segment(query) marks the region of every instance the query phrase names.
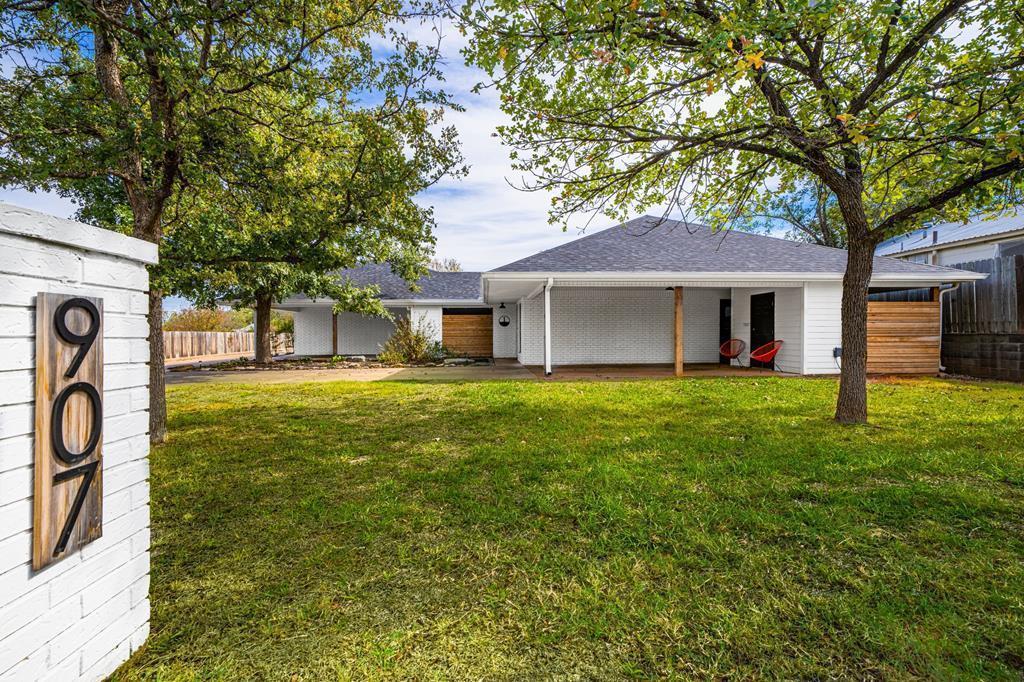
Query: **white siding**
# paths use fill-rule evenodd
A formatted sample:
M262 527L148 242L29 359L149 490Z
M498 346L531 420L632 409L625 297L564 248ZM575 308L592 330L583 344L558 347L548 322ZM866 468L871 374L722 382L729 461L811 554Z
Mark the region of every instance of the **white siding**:
M833 348L841 346L841 316L842 282L809 282L805 285L804 294L805 320L805 347L804 374L838 374L840 369L833 355Z
M150 554L149 485L147 296L148 276L143 261L155 262L155 246L114 233L0 204L0 318L3 340L0 356L0 680L103 680L147 638L150 608L148 598ZM103 297L104 388L103 395L103 536L80 550L37 572L31 569L34 456L35 299L39 291Z
M518 337L517 312L515 304L506 304L505 310L499 309L498 306L493 306L492 316L493 332L493 357L498 358L514 358L517 354L517 341ZM510 324L506 327L502 327L499 323L499 318L504 315L509 318Z
M673 332L674 310L673 293L663 288L563 287L554 286L551 291L552 311L552 361L554 365L595 364L669 364L674 361ZM719 300L730 296L727 289L684 289L684 326L685 362L717 362ZM538 365L543 363L543 296L522 301L522 348L518 358L525 364Z
M750 361L749 354L752 349L750 345L750 296L770 292L775 292L775 338L784 341L783 346L775 360L777 370L792 373L803 373L803 317L804 305L802 288L794 287L782 287L778 288L732 288L732 321L733 337L744 341L747 347L738 359L743 366L749 366Z

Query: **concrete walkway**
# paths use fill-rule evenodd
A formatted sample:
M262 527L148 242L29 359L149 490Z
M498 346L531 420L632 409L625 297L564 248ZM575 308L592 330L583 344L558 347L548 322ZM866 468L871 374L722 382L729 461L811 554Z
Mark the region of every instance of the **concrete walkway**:
M359 368L219 370L215 368L167 372L167 384L206 383L265 383L269 384L344 381L366 382L385 381L461 382L504 380L591 381L651 379L673 378L673 367L669 365L604 365L557 367L551 377L543 377L543 367L524 367L514 360L499 360L488 366L400 368ZM711 377L795 376L764 369L707 365L686 365L686 378Z

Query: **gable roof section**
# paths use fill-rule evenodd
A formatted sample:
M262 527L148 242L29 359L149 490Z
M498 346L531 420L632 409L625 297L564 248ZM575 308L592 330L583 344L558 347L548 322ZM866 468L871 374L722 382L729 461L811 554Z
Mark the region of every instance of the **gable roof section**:
M395 274L389 264L372 264L344 270L338 273L339 277L361 287L375 285L380 288L381 300L428 300L479 301L481 297L480 272L448 272L430 271L417 282L419 290L414 292L403 278Z
M1024 231L1024 206L1018 206L1011 212L1004 214L990 214L972 219L965 223L957 222L941 223L918 229L906 234L882 242L876 250L876 255L884 256L929 250L968 241L979 241L990 237L995 238L1003 234Z
M845 250L737 231L714 232L705 226L648 216L644 216L497 268L491 273L625 273L786 273L843 274L847 255ZM967 274L955 269L908 262L891 258L875 257L875 275L945 276Z

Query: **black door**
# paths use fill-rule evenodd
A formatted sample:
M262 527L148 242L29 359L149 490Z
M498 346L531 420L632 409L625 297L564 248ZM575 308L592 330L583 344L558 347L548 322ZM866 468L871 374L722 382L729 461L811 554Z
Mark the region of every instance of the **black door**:
M720 347L732 337L731 312L731 299L720 299L719 345ZM726 365L730 364L730 360L726 357L720 354L719 363Z
M774 340L775 331L774 326L775 317L774 312L775 296L774 292L751 295L750 302L750 352ZM758 362L752 359L750 365L754 367L771 367L771 363Z

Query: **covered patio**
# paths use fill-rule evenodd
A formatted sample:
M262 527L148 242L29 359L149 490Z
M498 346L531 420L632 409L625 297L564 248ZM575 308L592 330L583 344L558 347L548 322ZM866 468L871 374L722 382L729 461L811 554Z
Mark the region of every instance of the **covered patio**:
M674 364L631 364L629 365L576 365L560 367L558 372L546 376L543 365L526 366L528 370L538 379L566 381L588 381L646 379L662 379L678 376ZM770 369L744 367L710 363L686 363L683 375L689 378L738 377L797 376L796 374L777 372Z
M800 374L802 370L804 291L800 281L764 282L753 278L672 280L664 276L603 277L599 279L573 275L539 279L535 277L488 274L484 282L488 302L507 303L514 312L517 337L516 357L526 367L540 367L540 375L573 377L702 376L750 375L752 364L764 375L772 372ZM773 363L752 361L750 351L776 340L783 341ZM735 359L720 355L720 345L731 339L739 339L742 350Z

